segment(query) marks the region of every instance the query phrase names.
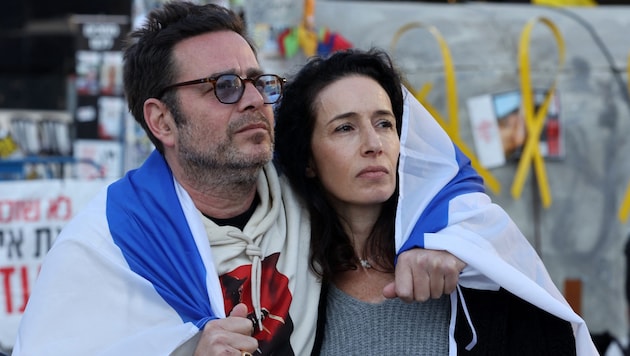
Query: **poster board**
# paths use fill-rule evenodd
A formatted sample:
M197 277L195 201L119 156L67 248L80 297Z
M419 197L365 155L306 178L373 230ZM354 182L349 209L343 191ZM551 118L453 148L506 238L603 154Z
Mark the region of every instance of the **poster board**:
M0 182L0 352L11 349L14 344L19 323L44 257L62 228L97 192L105 187L110 182L105 180L38 180L36 181L16 181Z
M484 167L491 168L502 166L511 161L518 161L527 136L527 131L521 105L521 94L519 90L514 90L471 97L466 101L471 123L477 156ZM552 97L545 119L544 125L539 140L539 149L544 158L559 159L564 156L564 142L560 116L560 100L559 95L556 91ZM545 90L536 90L534 96L536 106L535 111L545 98Z

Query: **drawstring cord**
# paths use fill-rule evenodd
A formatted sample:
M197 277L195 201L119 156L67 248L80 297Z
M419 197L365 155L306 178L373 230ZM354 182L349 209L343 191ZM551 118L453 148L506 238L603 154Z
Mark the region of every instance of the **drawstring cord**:
M471 342L464 348L468 351L472 350L477 343L477 334L471 319L463 294L459 285L457 285L457 289L459 297L461 301L463 310L467 321L472 333L472 338Z
M247 244L245 250L246 254L250 257L252 261L251 274L252 278L251 283L251 294L252 304L254 311L254 317L257 319L255 324L259 326L259 330L263 331L262 318L263 320L261 302L261 283L262 251L260 247L255 244L249 236L239 231L231 231L226 234L231 237L240 239Z

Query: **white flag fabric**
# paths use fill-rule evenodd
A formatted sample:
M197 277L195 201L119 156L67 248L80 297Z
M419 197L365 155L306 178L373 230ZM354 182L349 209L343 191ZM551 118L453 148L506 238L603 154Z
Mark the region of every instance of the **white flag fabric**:
M575 313L552 281L544 265L531 245L505 211L491 201L484 191L482 179L478 176L470 164L470 160L460 152L430 113L405 89L405 103L401 141L401 154L399 166L400 184L400 194L396 220L396 246L399 253L414 247L448 251L465 262L467 266L460 277L460 285L469 288L497 290L501 287L524 300L572 324L576 341L577 355L598 355L586 325L582 318Z

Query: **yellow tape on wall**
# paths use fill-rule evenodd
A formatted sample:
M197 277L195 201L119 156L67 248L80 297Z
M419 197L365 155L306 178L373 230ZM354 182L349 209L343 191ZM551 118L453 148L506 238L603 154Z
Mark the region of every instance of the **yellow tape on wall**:
M483 179L487 187L496 194L500 193L501 187L500 183L486 168L482 166L472 150L468 147L459 134L458 104L455 73L451 54L447 44L440 32L433 26L423 24L419 22L411 22L399 28L393 38L390 46L390 50L393 54L397 44L403 33L415 28L423 28L429 31L437 41L440 48L444 67L447 114L448 119L444 118L437 109L427 102L426 98L431 89L431 83L426 83L418 91L404 78L403 83L409 90L424 106L444 129L457 147L470 159L472 165Z
M564 64L565 54L564 41L559 31L553 22L546 18L534 18L528 21L521 34L518 50L518 61L523 112L527 130L527 136L517 168L511 191L512 195L516 199L520 198L525 180L529 172L530 164L533 164L542 203L545 208L551 205L552 199L543 158L539 148L540 134L544 124L548 108L556 86L557 78L561 71ZM530 73L529 52L529 43L532 29L537 22L543 23L551 30L558 45L558 68L555 79L546 94L540 107L535 111Z
M618 218L619 218L621 222L625 222L630 214L630 182L629 182L626 189L618 214ZM626 67L627 77L626 76L628 94L630 94L630 53L628 56Z

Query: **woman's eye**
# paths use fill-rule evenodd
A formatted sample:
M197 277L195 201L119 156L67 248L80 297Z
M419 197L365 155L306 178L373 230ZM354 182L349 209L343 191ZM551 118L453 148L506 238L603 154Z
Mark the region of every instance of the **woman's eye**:
M383 120L379 122L377 126L385 128L389 128L393 127L393 123L389 120Z
M352 126L348 124L343 124L345 125L341 125L335 128L335 132L346 132L352 130Z

